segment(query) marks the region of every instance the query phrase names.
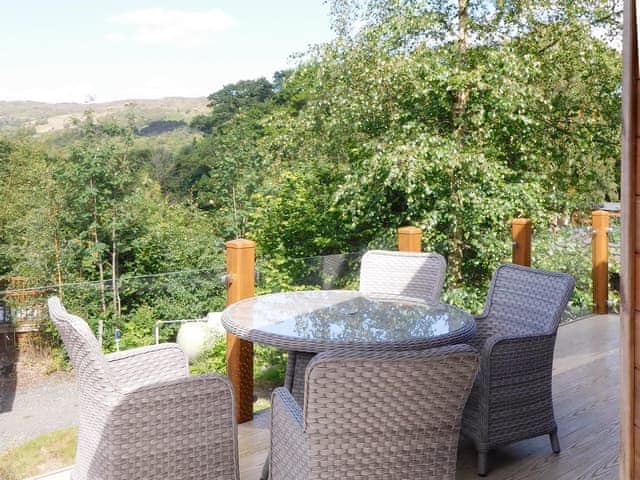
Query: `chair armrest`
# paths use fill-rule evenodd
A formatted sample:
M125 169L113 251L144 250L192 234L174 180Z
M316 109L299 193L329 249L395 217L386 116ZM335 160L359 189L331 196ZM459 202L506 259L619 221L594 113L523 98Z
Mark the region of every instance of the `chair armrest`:
M237 432L232 386L226 377L214 374L161 381L155 384L148 384L125 393L111 413L108 424L109 432L111 461L128 474L122 478L200 478L202 469L205 465L211 478L230 480L239 480Z
M511 336L499 335L493 335L485 343L481 353L481 361L480 372L481 376L486 378L490 377L491 385L515 384L522 382L530 382L551 377L556 336L555 332L550 334L534 335L515 335ZM483 382L485 387L489 385Z
M105 355L107 361L116 380L121 383L124 390L129 390L133 388L164 380L170 380L188 376L188 363L185 354L177 344L167 343L163 344L141 347Z
M493 335L488 313L484 312L483 314L478 315L474 315L474 319L476 326L476 331L475 336L466 342L474 347L478 352L482 351L487 339Z
M305 480L309 478L309 452L306 437L303 431L303 412L289 391L284 388L276 388L272 394L271 433L270 480Z

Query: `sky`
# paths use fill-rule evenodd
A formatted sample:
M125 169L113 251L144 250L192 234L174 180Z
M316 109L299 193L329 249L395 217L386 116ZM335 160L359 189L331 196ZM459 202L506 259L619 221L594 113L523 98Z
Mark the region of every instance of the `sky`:
M50 102L102 102L126 99L159 98L170 96L198 97L208 95L229 83L263 76L270 80L275 71L294 66L291 55L305 52L310 45L328 41L332 38L328 5L322 0L18 0L0 0L0 100L26 100Z

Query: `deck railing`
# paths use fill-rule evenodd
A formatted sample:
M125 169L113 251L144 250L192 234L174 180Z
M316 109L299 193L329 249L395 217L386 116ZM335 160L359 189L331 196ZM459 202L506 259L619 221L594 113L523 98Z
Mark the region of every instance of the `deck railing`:
M610 242L609 235L611 231L609 224L610 217L620 217L616 212L601 210L593 210L591 214L591 245L592 259L591 272L593 303L593 312L599 314L606 314L609 310L609 258ZM519 218L512 221L512 263L527 266L532 266L532 223L530 219Z
M118 318L113 311L102 311L98 282L88 282L32 288L27 288L25 279L20 279L18 287L0 293L7 303L2 320L25 316L27 312L39 312L39 317L46 318L45 298L53 294L62 294L68 309L94 322L98 319L105 320L105 350L113 350L115 331L121 322L127 323L131 319L149 316L149 332L124 331L123 348L133 346L131 335L145 336L136 341L154 343L154 328L158 320L172 322L163 327L161 341L173 338L177 329L173 321L186 318L197 318L211 311L219 311L227 304L258 294L293 288L357 288L357 273L361 253L330 255L320 257L283 259L256 258L256 244L250 240L236 239L226 243L226 274L223 266L207 270L176 272L165 274L120 278L118 291L125 309ZM607 309L608 272L607 263L609 236L609 212L594 211L592 217L591 231L581 226L578 246L582 263L591 240L594 308L599 314ZM245 421L251 418L253 407L253 345L229 335L227 348L228 374L239 393L237 409L239 421ZM545 268L545 263L540 264L542 253L536 254L534 226L529 219L518 218L511 223L511 262ZM405 251L422 251L422 230L414 226L407 226L397 230L397 249ZM105 287L108 305L111 294L108 283ZM586 283L585 268L581 267L582 283ZM508 245L505 237L505 255L508 255ZM147 305L152 300L159 304ZM485 286L476 286L479 291Z

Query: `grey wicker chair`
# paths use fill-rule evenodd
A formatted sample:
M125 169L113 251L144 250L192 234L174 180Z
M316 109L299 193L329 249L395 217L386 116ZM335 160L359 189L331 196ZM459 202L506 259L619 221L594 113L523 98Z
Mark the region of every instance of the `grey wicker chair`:
M478 453L478 474L487 474L487 451L517 441L542 435L550 435L552 449L556 454L560 451L552 399L552 367L557 328L573 291L574 279L568 274L542 271L510 264L500 266L494 273L486 301L484 313L476 318L477 337L471 342L481 354L480 370L464 412L462 427L462 434L473 441Z
M370 250L362 257L360 273L360 291L366 294L375 294L418 298L427 301L439 301L446 273L446 262L443 256L436 253L418 253L391 251Z
M50 316L59 331L72 363L79 387L79 434L75 464L71 476L72 480L181 479L239 480L237 436L231 385L226 378L215 374L189 377L186 356L176 344L168 344L139 348L104 356L95 337L84 320L67 312L57 297L51 297L48 302Z
M446 259L437 253L421 253L375 250L371 250L364 254L361 262L359 291L368 295L390 296L415 298L429 302L438 302L446 274ZM304 372L309 362L316 354L305 352L289 352L284 385L292 392L297 401L301 404L304 388Z
M327 351L315 356L307 367L304 406L302 410L289 391L283 388L276 389L272 395L271 440L271 480L349 479L390 480L454 479L461 415L478 368L478 356L474 349L466 344L418 351L392 352L351 351Z

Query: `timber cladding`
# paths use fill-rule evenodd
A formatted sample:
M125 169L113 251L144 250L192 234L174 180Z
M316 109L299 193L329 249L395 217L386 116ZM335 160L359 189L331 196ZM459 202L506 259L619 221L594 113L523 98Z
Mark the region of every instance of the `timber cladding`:
M640 320L640 284L635 280L640 268L640 221L637 217L640 210L640 180L638 173L640 146L640 123L638 119L638 105L640 86L638 67L636 0L624 0L623 66L622 111L623 120L622 137L621 180L622 230L621 247L621 292L622 296L621 315L621 358L620 425L621 429L620 468L620 478L624 480L637 478L640 471L640 450L636 449L636 445L640 445L640 397L635 393L640 391L640 328L636 328Z

